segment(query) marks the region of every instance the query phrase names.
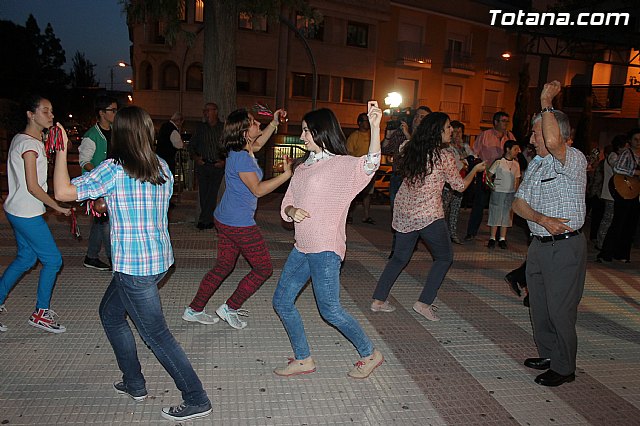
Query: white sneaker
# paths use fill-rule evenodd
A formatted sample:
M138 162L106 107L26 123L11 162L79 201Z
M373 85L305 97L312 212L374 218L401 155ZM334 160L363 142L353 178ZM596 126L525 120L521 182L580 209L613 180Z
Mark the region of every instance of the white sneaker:
M239 319L238 315L244 316L248 316L248 310L243 309L233 310L229 308L227 304L223 304L216 310L216 314L224 321L226 322L232 327L236 329L242 329L246 327L248 323Z
M1 323L0 324L0 332L4 332L8 331L8 327L5 325ZM5 312L6 312L6 309L3 303L1 306L0 304L0 313Z
M185 321L192 322L196 322L208 325L215 324L220 320L213 316L206 313L205 310L198 312L189 307L187 307L183 313L182 317Z

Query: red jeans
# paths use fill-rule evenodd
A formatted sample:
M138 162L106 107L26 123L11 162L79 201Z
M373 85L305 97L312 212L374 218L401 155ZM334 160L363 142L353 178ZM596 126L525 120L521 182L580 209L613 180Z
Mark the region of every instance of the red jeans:
M196 295L189 306L196 312L202 311L212 296L234 269L239 255L243 255L250 265L252 269L239 283L236 289L226 302L230 309L239 309L247 299L253 295L268 278L272 275L273 269L269 252L265 242L257 225L246 227L236 227L224 225L215 219L215 226L218 232L217 264L203 277Z

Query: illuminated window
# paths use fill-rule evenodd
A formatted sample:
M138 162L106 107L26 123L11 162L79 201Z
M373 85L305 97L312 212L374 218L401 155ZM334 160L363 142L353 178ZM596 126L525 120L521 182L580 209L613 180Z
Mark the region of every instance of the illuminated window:
M256 31L267 32L267 18L264 16L254 16L248 13L244 12L240 12L239 17L238 24L238 28L252 30Z
M202 0L196 0L195 5L195 22L203 22L204 20L204 1Z
M296 27L303 35L306 39L322 41L323 40L324 26L324 21L317 24L314 19L307 18L300 14L296 14Z
M178 7L179 7L178 14L178 19L181 21L186 21L186 0L180 0Z

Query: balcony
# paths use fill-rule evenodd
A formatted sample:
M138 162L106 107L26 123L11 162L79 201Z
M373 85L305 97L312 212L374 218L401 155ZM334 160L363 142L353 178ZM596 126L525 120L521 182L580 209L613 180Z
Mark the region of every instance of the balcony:
M431 67L432 60L429 54L428 47L423 44L409 41L399 41L397 44L396 64L402 66L415 68L430 69Z
M484 123L489 123L493 124L493 115L497 112L503 110L499 107L495 106L487 106L483 105L481 108L481 122Z
M444 67L443 71L447 73L457 74L467 76L475 76L475 66L470 52L452 51L447 49L445 57Z
M485 67L485 78L499 81L508 82L510 75L509 65L508 62L502 59L492 58L486 58Z
M571 85L565 87L563 95L563 108L571 108L580 109L584 108L587 96L591 96L593 101L592 106L592 111L596 112L617 111L621 111L623 103L625 86L621 85L599 85L587 86Z
M470 104L466 103L453 102L447 101L441 101L439 107L439 111L443 112L449 115L451 120L457 120L463 122L469 122L469 118Z

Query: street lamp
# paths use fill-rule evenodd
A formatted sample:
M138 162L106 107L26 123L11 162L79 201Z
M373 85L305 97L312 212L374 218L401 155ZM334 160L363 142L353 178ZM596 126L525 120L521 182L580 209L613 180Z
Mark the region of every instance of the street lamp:
M114 81L114 71L115 66L110 66L110 90L113 91ZM116 66L123 68L130 67L131 65L123 61L119 61Z

